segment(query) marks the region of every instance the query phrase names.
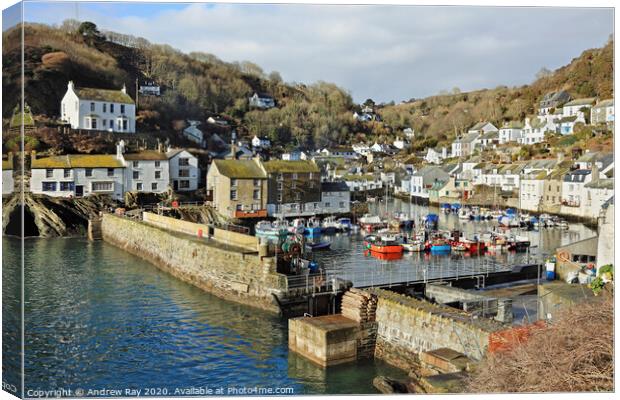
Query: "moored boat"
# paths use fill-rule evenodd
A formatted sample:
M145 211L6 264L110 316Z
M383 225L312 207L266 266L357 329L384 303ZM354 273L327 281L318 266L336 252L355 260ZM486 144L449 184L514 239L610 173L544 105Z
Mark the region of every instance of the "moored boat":
M255 232L256 236L269 238L270 239L283 239L287 237L289 233L288 226L285 221L278 220L273 222L269 221L259 221L255 226Z

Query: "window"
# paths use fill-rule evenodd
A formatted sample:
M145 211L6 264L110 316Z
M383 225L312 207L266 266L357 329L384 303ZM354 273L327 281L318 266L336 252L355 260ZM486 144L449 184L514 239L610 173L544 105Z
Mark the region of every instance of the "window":
M107 120L105 119L103 119L102 122L102 127L105 128L107 124Z
M253 199L256 200L260 200L260 190L257 189L253 191Z
M298 179L298 175L297 173L293 173L292 175L292 179Z
M297 201L301 200L301 193L297 192L295 195L295 197Z
M151 189L155 191L158 190L158 183L154 182L153 182L151 186Z
M236 211L243 211L243 205L241 204L237 204L236 207Z
M277 179L281 181L282 180L284 179L283 174L281 173L279 173Z
M90 104L90 111L93 112L95 111L95 104L96 103L92 102Z
M155 171L155 179L161 179L161 171Z
M90 119L91 123L91 129L97 129L97 120L96 118L92 118Z
M114 168L108 168L107 171L107 176L109 177L113 177L114 175Z
M139 179L140 177L140 175L139 171L133 171L133 179Z
M42 190L48 192L56 191L56 182L42 182Z
M46 169L46 178L49 178L53 177L53 169Z
M291 184L291 189L296 189L296 183L294 180Z
M139 182L140 183L136 183L136 190L138 191L142 191L143 187L143 184Z
M188 180L180 180L179 183L179 187L183 189L189 189L190 187L190 181Z
M230 193L230 199L233 200L237 200L237 190L231 190Z
M189 169L180 169L179 172L179 177L189 177Z
M110 104L110 113L114 113L114 104Z
M326 202L325 205L325 207L329 208L331 205L331 203L330 202Z
M86 168L85 171L85 176L88 177L92 177L92 168Z
M128 125L127 120L123 120L122 123L122 128L123 130L127 130L128 129Z
M63 172L63 177L66 178L70 177L71 175L71 169L64 169Z
M139 166L139 161L133 161L132 165L133 165L134 168L138 168Z
M282 193L278 193L277 197L277 201L280 202L282 202Z
M277 185L277 190L281 191L282 189L283 191L283 184L282 182L278 182Z
M158 168L160 167L160 161L155 161L155 167Z
M231 187L236 187L237 185L237 179L231 179Z
M104 113L107 112L107 104L105 103L101 106L103 106L103 111Z
M125 113L125 106L126 105L122 104L120 106L120 113L123 114Z
M179 166L189 166L189 158L179 158Z
M60 191L72 191L73 189L73 182L60 182Z
M255 187L258 186L260 186L260 180L258 179L254 179L254 183L253 181Z
M113 182L93 182L92 185L92 191L95 192L108 192L113 191L114 187Z

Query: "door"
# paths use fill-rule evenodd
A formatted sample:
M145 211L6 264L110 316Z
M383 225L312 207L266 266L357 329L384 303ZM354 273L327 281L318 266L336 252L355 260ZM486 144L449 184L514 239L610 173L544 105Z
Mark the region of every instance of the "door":
M82 197L83 195L83 185L76 185L75 188L75 193L76 197Z
M173 190L176 191L178 190L178 185L179 187L178 180L174 180L173 183Z

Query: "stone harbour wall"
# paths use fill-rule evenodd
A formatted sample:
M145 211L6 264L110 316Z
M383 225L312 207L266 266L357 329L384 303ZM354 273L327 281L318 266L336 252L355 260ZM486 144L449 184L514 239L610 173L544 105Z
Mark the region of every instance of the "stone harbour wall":
M287 284L285 276L276 272L275 259L270 257L260 258L256 252L250 253L212 240L195 238L166 230L146 223L104 213L101 225L103 240L147 260L163 270L180 279L219 297L274 312L280 312L279 306L272 295L282 296L286 292Z
M465 355L474 360L481 360L488 348L490 335L494 332L506 329L506 325L496 321L484 318L472 319L470 315L460 310L445 306L441 306L389 291L374 288L371 292L377 295L378 301L376 314L377 332L375 351L375 357L379 358L404 370L409 370L419 367L419 356L421 352L443 348L449 348Z

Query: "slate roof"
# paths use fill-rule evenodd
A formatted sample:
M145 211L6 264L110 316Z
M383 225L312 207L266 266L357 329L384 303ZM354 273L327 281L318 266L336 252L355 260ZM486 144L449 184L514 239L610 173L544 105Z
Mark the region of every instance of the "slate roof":
M344 181L339 181L337 182L322 182L321 185L321 191L324 192L347 192L350 190Z
M566 182L575 182L579 183L584 182L586 176L591 174L591 170L582 169L578 169L565 174L563 180Z
M229 178L254 179L266 178L266 174L257 162L253 160L214 160L213 162L220 174Z
M124 93L120 90L115 90L92 88L81 88L75 87L74 90L77 96L82 100L87 100L104 101L117 103L130 104L134 104L133 100L128 94Z
M114 156L116 155L107 155L109 154L97 155L76 154L72 155L67 155L38 158L31 162L31 168L34 169L61 168L123 168L123 163Z

